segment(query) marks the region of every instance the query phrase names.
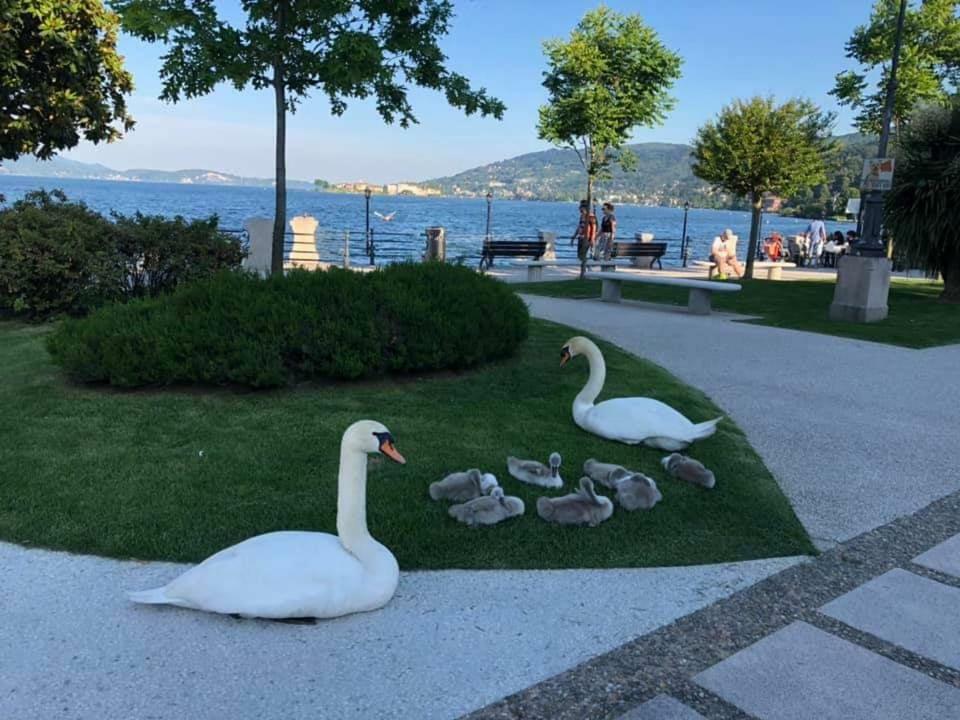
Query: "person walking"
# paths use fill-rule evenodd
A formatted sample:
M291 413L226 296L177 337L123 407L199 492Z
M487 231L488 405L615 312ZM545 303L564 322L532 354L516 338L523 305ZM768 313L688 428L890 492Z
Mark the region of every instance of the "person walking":
M616 235L616 228L617 224L614 207L612 203L607 202L602 205L602 212L603 216L600 223L600 229L599 238L594 251L594 260L609 260L611 255Z
M580 216L577 228L571 239L570 245L577 243L577 256L580 262L580 277L583 278L585 274L585 265L596 242L597 228L596 216L590 211L589 203L585 200L580 202Z
M810 266L814 266L822 253L825 244L827 239L827 232L824 224L822 220L816 219L810 222L805 232L805 236L807 239L807 253Z

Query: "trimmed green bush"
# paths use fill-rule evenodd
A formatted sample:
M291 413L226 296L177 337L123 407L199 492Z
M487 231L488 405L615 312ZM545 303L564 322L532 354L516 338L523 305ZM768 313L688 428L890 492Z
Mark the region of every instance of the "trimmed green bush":
M146 216L138 213L131 217L113 214L114 223L79 202L70 202L60 190L31 192L11 207L0 212L0 310L12 311L29 319L42 319L63 314L81 316L108 302L157 295L169 291L183 283L210 276L222 270L239 268L245 253L237 239L219 230L217 217L188 221L181 217Z
M320 379L352 380L398 373L468 368L511 355L527 337L529 316L525 304L505 285L466 268L435 263L395 265L369 274L334 269L324 272L295 271L266 279L243 273L225 273L180 287L168 295L108 306L83 319L64 321L50 337L47 349L73 380L109 384L124 387L177 384L242 385L256 388L275 387L303 380Z

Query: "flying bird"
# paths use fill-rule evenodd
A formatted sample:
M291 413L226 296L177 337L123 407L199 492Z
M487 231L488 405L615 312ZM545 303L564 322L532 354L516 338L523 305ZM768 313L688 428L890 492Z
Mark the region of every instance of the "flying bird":
M374 213L376 217L380 218L383 222L388 222L392 220L396 214L396 211L390 213L386 215L384 215L379 212L375 211Z

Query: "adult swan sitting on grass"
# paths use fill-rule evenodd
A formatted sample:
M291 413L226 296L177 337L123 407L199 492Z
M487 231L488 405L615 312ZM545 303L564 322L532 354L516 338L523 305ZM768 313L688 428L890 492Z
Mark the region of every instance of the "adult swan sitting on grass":
M713 435L720 417L697 425L666 404L650 398L638 397L610 399L595 405L594 401L602 389L606 375L605 361L598 347L589 339L578 336L567 341L561 352L561 367L573 357L583 354L588 358L590 372L588 382L573 401L573 417L576 424L587 431L605 438L629 444L642 444L669 451L683 450L693 442Z
M381 608L389 602L397 587L399 576L398 564L392 553L369 535L366 522L367 455L378 451L402 465L406 461L395 448L393 438L388 429L378 422L364 420L351 424L342 437L338 480L337 535L315 532L285 531L262 534L220 551L163 587L130 594L130 599L137 603L166 604L212 612L273 619L310 618L329 618Z

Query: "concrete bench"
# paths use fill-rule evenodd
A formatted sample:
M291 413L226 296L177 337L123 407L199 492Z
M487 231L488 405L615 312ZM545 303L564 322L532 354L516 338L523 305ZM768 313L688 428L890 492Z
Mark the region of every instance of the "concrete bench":
M536 281L543 279L543 267L575 267L579 268L581 264L579 260L538 260L525 263L518 263L517 267L527 267L527 281ZM616 260L600 260L596 261L590 260L585 263L586 268L598 267L605 272L614 272L617 267Z
M628 282L689 288L688 305L689 312L693 314L706 315L710 314L712 295L715 292L731 293L741 291L740 284L644 275L630 275L623 273L609 273L601 272L593 276L602 280L601 295L601 300L605 302L619 303L621 299L621 287L623 282Z
M794 268L797 266L793 263L785 262L755 261L754 266L754 271L766 270L766 280L778 280L782 279L782 268ZM711 261L694 261L693 265L701 267L706 267L708 270L708 279L712 278L717 266Z

